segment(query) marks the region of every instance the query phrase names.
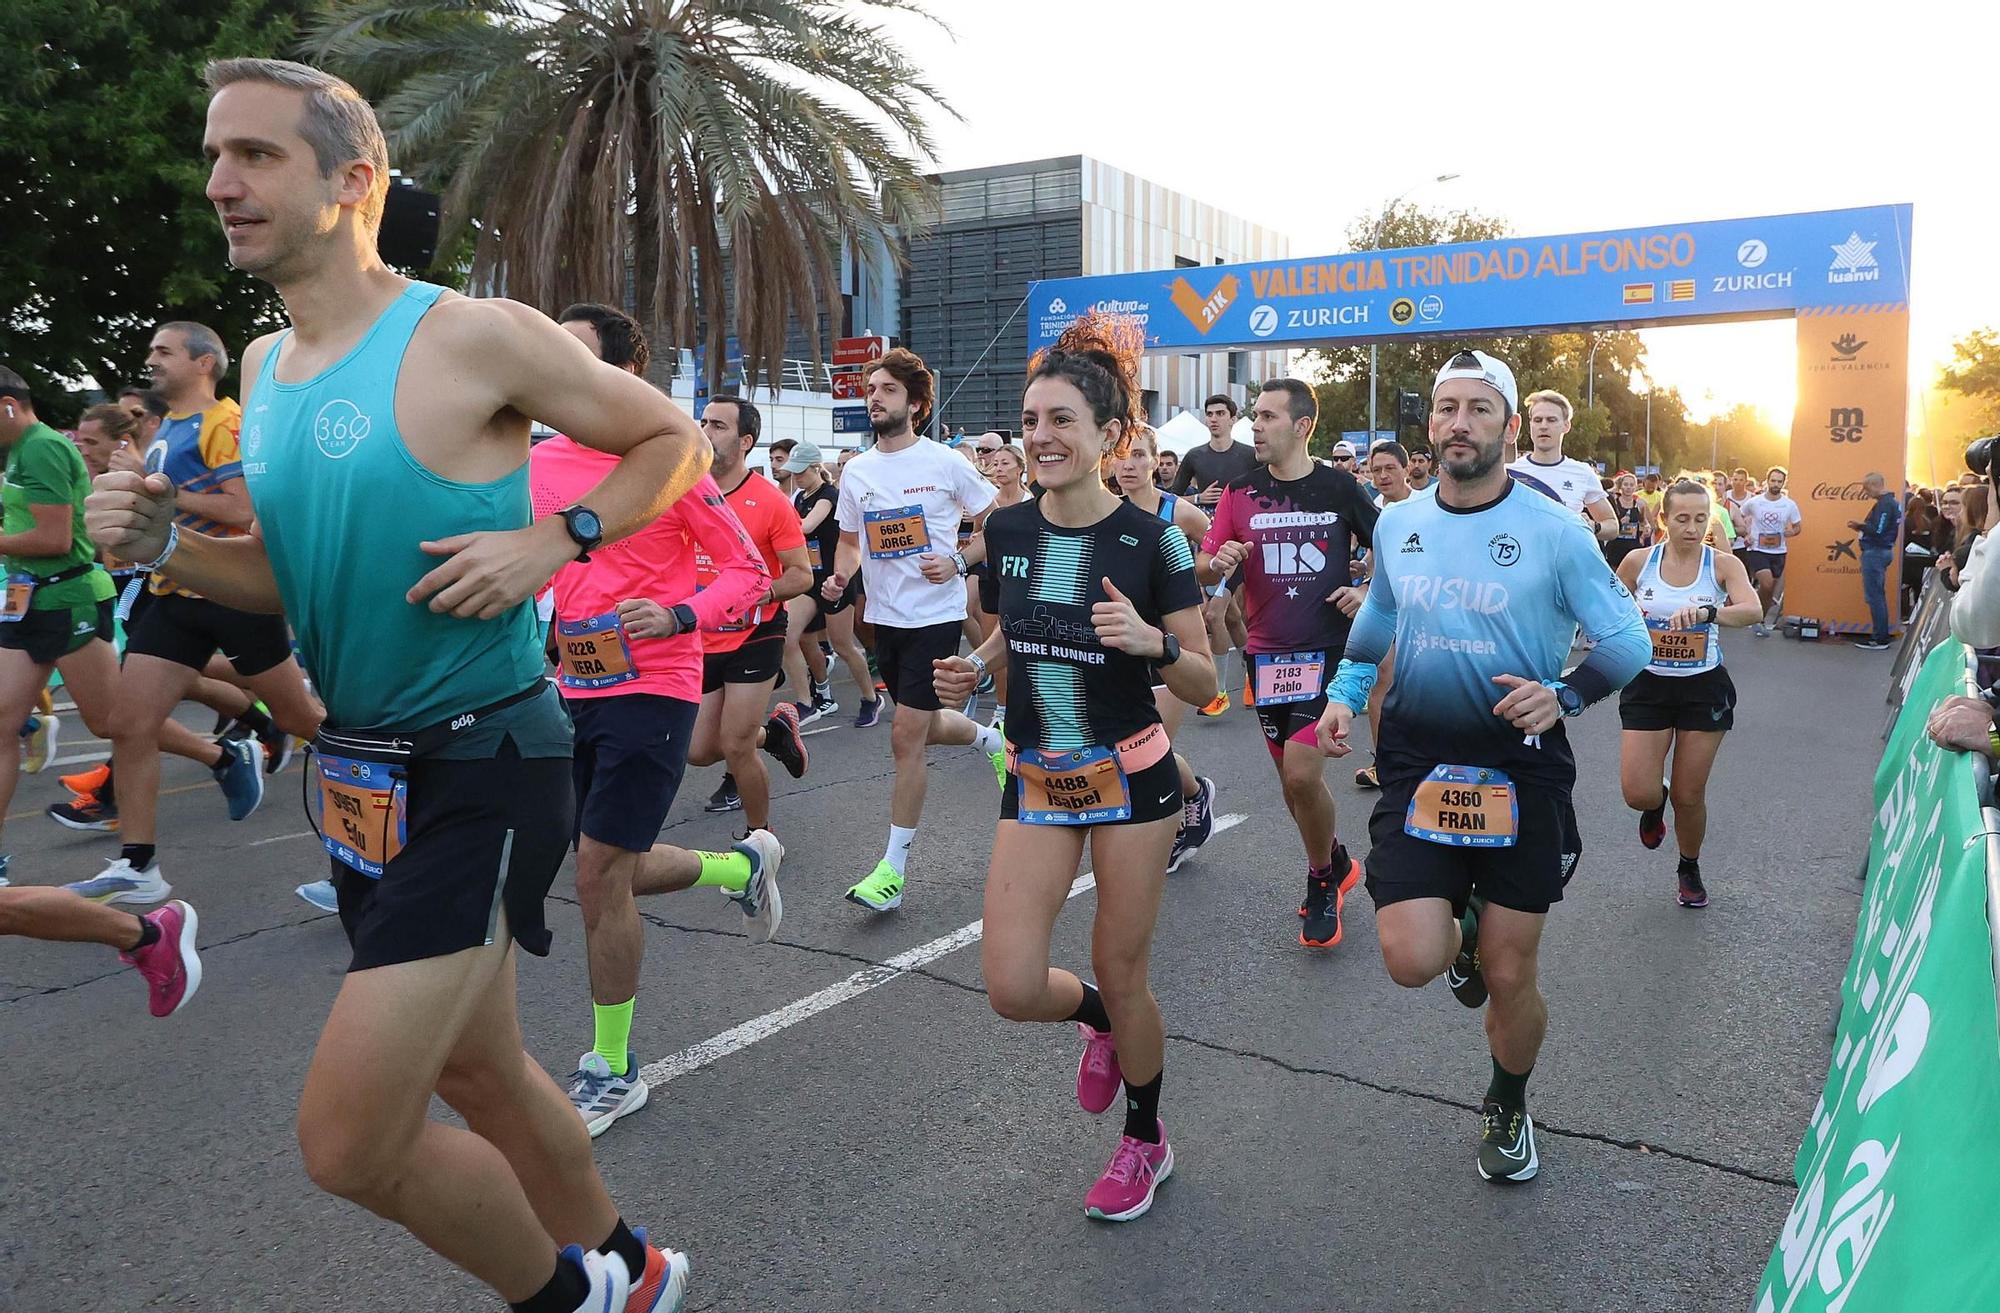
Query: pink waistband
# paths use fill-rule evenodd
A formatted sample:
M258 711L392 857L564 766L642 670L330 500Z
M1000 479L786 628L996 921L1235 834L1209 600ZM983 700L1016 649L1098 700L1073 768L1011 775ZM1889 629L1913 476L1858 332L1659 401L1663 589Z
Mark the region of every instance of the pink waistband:
M1156 722L1114 745L1113 749L1124 772L1129 775L1145 770L1163 760L1171 750L1171 742L1162 724ZM1016 771L1019 749L1011 741L1005 744L1006 763L1010 772Z

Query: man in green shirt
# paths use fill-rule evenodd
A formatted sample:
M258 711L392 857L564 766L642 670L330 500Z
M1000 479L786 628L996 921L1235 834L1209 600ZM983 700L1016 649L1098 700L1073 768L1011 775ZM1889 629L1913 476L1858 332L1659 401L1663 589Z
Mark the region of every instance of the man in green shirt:
M5 454L4 483L0 483L0 558L4 558L5 592L0 607L0 724L20 725L30 716L53 668L59 669L91 733L104 734L119 673L113 644L113 586L85 529L84 502L91 484L81 456L67 438L38 419L26 382L12 370L0 365L0 454ZM0 818L11 805L19 774L18 753L0 750ZM5 877L8 858L0 853L0 877Z

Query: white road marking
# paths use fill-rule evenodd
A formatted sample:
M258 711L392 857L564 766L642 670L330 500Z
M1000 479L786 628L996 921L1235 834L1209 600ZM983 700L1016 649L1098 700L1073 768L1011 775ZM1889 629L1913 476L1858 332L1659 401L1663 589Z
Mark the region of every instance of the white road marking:
M681 1050L640 1069L648 1085L660 1085L692 1073L830 1009L891 982L982 939L984 922L978 920L857 973L835 984ZM1247 820L1247 815L1234 813L1215 817L1211 838ZM1095 888L1095 876L1087 871L1074 881L1067 897L1072 899Z
M48 767L95 762L109 760L112 754L109 750L58 756L44 767L45 772Z
M244 846L250 847L263 846L305 837L318 837L312 830L274 836L254 841Z

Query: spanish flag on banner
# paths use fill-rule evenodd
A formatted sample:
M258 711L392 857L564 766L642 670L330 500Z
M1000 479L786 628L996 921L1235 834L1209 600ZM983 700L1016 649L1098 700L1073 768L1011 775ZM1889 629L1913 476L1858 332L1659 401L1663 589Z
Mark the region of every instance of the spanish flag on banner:
M1674 280L1669 283L1668 300L1674 302L1682 302L1695 300L1696 280L1688 279Z
M1652 304L1655 299L1655 285L1651 283L1640 283L1638 284L1625 284L1623 290L1623 304L1629 305Z

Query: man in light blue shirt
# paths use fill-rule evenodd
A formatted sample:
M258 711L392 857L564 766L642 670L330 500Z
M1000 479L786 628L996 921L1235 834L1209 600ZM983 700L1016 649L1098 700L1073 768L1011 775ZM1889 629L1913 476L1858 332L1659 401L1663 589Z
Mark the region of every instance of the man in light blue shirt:
M1393 641L1397 675L1382 711L1377 763L1382 794L1371 819L1367 878L1385 961L1397 983L1416 989L1445 973L1455 996L1469 1008L1491 1002L1487 1025L1494 1070L1482 1111L1481 1175L1495 1181L1527 1181L1539 1170L1524 1088L1545 1034L1547 1011L1535 979L1542 926L1582 852L1570 798L1576 767L1562 723L1618 690L1645 666L1651 647L1639 608L1607 566L1590 530L1564 506L1510 481L1506 466L1521 424L1515 379L1505 364L1479 351L1453 355L1436 377L1429 429L1440 477L1436 494L1387 506L1375 527L1375 574L1355 621L1317 732L1322 751L1345 756L1351 722L1365 709L1378 663ZM1574 671L1563 670L1578 629L1596 645Z

